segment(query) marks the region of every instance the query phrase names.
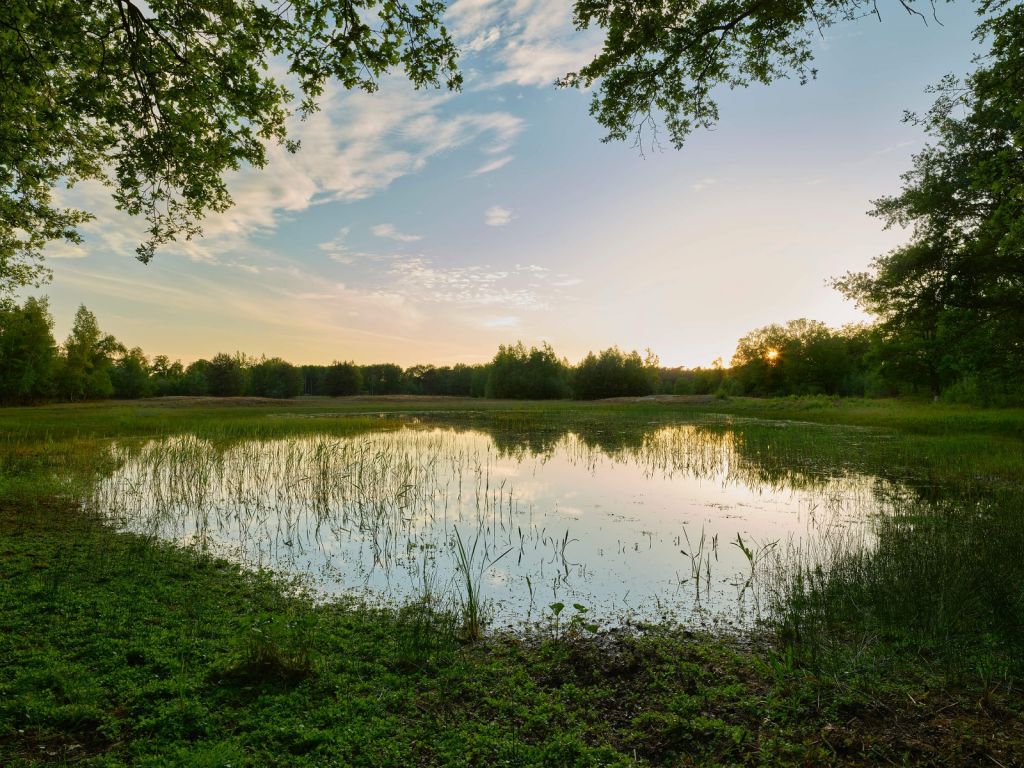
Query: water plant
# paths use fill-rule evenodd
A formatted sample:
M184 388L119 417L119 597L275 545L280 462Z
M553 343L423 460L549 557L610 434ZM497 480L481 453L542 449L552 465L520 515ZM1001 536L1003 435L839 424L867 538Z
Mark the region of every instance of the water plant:
M481 538L482 529L478 528L469 550L467 549L457 526L454 531L456 550L456 565L458 572L462 575L464 591L461 596L461 604L464 636L471 641L479 640L482 636L488 619L488 604L481 594L483 577L488 568L492 567L513 550L512 546L491 559L483 550L478 564L476 557Z

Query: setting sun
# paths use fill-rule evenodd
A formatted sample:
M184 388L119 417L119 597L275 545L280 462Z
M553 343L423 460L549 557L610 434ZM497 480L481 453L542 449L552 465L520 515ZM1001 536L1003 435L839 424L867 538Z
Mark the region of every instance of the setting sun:
M766 353L765 357L768 361L773 363L777 361L780 356L780 352L776 349L769 349Z

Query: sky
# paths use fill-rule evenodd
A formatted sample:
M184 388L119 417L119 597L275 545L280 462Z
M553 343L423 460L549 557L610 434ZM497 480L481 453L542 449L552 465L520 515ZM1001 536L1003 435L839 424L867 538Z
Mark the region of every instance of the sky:
M550 344L571 362L606 346L655 351L663 365L705 366L721 356L727 364L738 338L756 327L806 316L837 326L867 318L828 285L830 278L864 267L908 237L866 214L872 199L899 191L899 177L926 139L918 128L900 122L905 109L924 110L932 101L924 89L947 73L968 73L975 52L973 3L940 5L938 23L906 15L895 0L879 2L882 17L837 23L815 44L817 79L802 87L794 80L718 93L721 120L715 130L694 134L683 148L639 151L630 143L602 143L603 131L588 114L589 93L554 88L555 79L587 62L600 45L600 35L573 30L570 3L562 0L453 0L445 19L462 48L463 91L415 91L400 76L389 77L374 95L328 90L319 114L293 128L303 147L296 156L274 147L266 169L242 169L228 179L236 207L206 220L204 238L163 249L148 266L133 259L143 226L115 210L106 188L82 184L62 197L95 213L81 247L57 243L47 254L55 279L47 287L58 340L65 338L78 304L89 306L103 329L127 345L187 362L223 351L282 357L294 363L477 363L489 361L500 343Z

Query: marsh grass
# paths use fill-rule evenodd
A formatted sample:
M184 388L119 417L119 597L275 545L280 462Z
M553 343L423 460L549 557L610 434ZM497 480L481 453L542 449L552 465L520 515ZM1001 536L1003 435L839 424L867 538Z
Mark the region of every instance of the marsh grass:
M1019 493L1003 492L992 498L968 500L909 498L874 522L871 547L848 542L812 565L791 561L775 571L772 621L782 641L815 666L832 670L875 668L902 663L899 653L912 653L956 675L1018 677L1024 670L1024 562L1024 498Z
M841 530L829 531L813 552L780 542L776 552L759 560L737 586L786 643L797 643L802 657L820 663L839 654L828 648L889 648L900 642L944 663L974 666L976 654L995 653L1002 668L1021 637L1021 481L1024 412L912 403L812 399L771 401L727 400L700 406L474 403L475 413L459 414L465 402L440 402L428 413L419 405L319 401L256 407L163 406L159 404L67 406L0 410L0 492L8 499L79 496L93 481L145 456L150 486L164 494L156 499L170 517L184 508L202 510L208 526L220 525L204 491L233 472L236 498L246 493L244 480L266 470L250 447L267 438L284 441L276 460L292 480L279 484L274 501L281 509L302 501L320 521L342 493L355 500L357 521L381 532L371 541L379 563L406 557L392 534L438 486L426 481L441 456L421 461L384 449L358 455L338 446L351 436L400 429L409 419L487 431L499 455L550 455L556 445L573 445L583 463L598 455L644 463L648 472L713 471L719 461L729 468L729 481L773 488L825 488L831 478L867 475L878 478L878 487L866 492L884 498L889 511L872 522L870 534L850 541ZM451 541L473 562L462 576L460 611L482 618L479 568L505 548L483 535L487 557L471 556L475 540ZM479 498L480 519L490 515L500 531L499 510L483 459L466 466L466 493ZM694 542L685 551L698 551L700 563L690 562L690 578L703 586L720 575L709 573L711 547ZM252 534L269 534L279 547L296 539L298 517L268 533L253 522ZM678 439L659 428L667 423L695 423L704 443ZM428 627L443 611L436 597L412 626ZM210 545L213 526L181 538L201 550ZM852 424L858 427L835 440L834 424ZM568 537L547 535L554 552ZM136 530L155 541L158 525ZM311 440L301 455L287 444ZM911 489L906 498L893 495L892 488ZM96 552L97 568L104 568L104 553ZM124 486L122 502L135 491ZM760 603L770 602L770 617Z
M396 651L397 663L404 668L423 670L435 669L453 661L458 648L460 622L447 585L439 582L437 567L429 557L423 557L421 567L421 577L416 595L396 609Z
M491 616L488 603L482 593L484 574L512 551L512 547L492 557L486 547L478 552L483 532L479 527L469 548L464 544L459 528L455 527L454 532L456 547L456 568L462 579L461 611L464 636L472 642L481 639Z
M617 435L607 447L588 433L563 432L549 455L508 457L508 436L499 446L476 426L468 432L436 425L351 435L297 435L273 439L220 442L190 433L166 438L113 441L103 447L110 469L84 496L89 507L124 529L237 559L253 568L271 567L315 573L327 592L373 584L385 598L418 600L438 588L423 588L427 560L441 567L441 589L450 590L467 619L468 635L475 638L493 614L480 593L485 573L516 551L499 577L509 584L526 584L530 612L538 589L553 590L552 598L592 601L590 593L565 594L601 566L600 560L575 559L572 548L584 532L519 502L506 474L510 467L528 476L554 459L573 471L581 483L610 464L628 464L638 482L697 477L746 488L765 489L791 499L815 500L835 510L871 509L873 481L820 467L789 467L782 449L772 450L778 472L748 448L750 436L730 428L727 422L699 425L648 423L628 440ZM700 539L691 542L688 528L680 529L687 542L667 552L673 562L678 550L690 559L690 578L678 580L698 599L694 610L724 609L721 584L725 577L741 578L719 562L718 535L701 528ZM675 597L655 595L667 611ZM737 599L746 600L752 585L745 584ZM827 428L815 428L819 440L828 437ZM410 589L401 585L403 572L413 583ZM502 618L520 618L508 609Z
M836 526L813 551L780 543L763 556L765 542L743 538L755 586L771 597L771 614L752 645L655 622L638 629L565 632L569 608L561 615L557 637L492 635L468 644L461 635L462 618L447 583L416 554L422 585L408 605L384 608L349 601L319 602L277 576L239 568L200 545L172 546L154 534L115 534L100 511L75 507L72 501L168 437L192 436L150 463L150 475L169 486L201 509L209 502L173 464L189 456L196 474L214 483L231 460L251 475L263 469L246 450L224 457L249 439L341 437L374 427L398 428L399 418L270 418L274 413L328 408L322 404L230 409L114 405L0 411L0 622L0 764L353 765L735 765L1024 765L1024 705L1018 688L1022 653L1022 446L1021 413L893 404L722 401L713 407L513 405L511 411L451 420L493 433L499 451L549 451L569 430L598 451L636 461L638 446L663 446L648 453L651 472L672 461L696 467L715 451L676 445L656 430L668 420L698 421L708 447L730 434L729 475L777 487L867 472L879 482L857 492L884 497L887 507L860 539ZM366 457L364 472L337 473L339 451L325 438L301 461L283 445L278 456L293 472L278 501L285 506L298 497L323 510L340 487L360 498L366 521L405 519L418 495L397 483L382 491L375 472L413 466ZM479 494L492 527L507 504L484 479ZM838 441L828 425L845 419L863 427ZM271 535L288 541L296 529L286 525ZM459 536L472 551L472 525ZM477 493L475 468L464 493Z

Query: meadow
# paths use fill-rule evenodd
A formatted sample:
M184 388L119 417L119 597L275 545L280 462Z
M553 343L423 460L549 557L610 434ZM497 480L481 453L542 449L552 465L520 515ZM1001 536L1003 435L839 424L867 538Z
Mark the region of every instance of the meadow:
M294 400L184 398L0 409L0 627L0 762L5 764L172 765L1012 765L1024 762L1024 699L1018 690L1024 654L1024 411L889 400L690 398L584 403L400 397ZM708 493L745 494L706 525L753 525L778 505L777 528L795 512L830 502L858 526L829 527L823 540L751 538L743 527L736 541L694 524L678 542L641 519L645 534L674 552L687 599L728 582L757 604L739 619L722 607L711 617L681 604L617 615L597 599L539 595L528 544L545 557L581 551L590 528L522 530L529 497L501 481L520 466L524 477L565 477L581 486L627 472L670 488L688 479ZM377 576L392 560L420 579L382 601L380 583L361 592L324 588L352 570L343 543L385 542L369 555ZM500 623L500 572L529 585L529 612ZM310 531L308 552L331 552L341 563L311 579L303 558L280 558ZM596 584L580 567L615 572L612 557L572 564L579 582ZM621 554L625 574L668 554ZM528 513L547 510L552 500L538 495ZM743 523L726 522L760 498ZM258 550L239 551L242 529Z

